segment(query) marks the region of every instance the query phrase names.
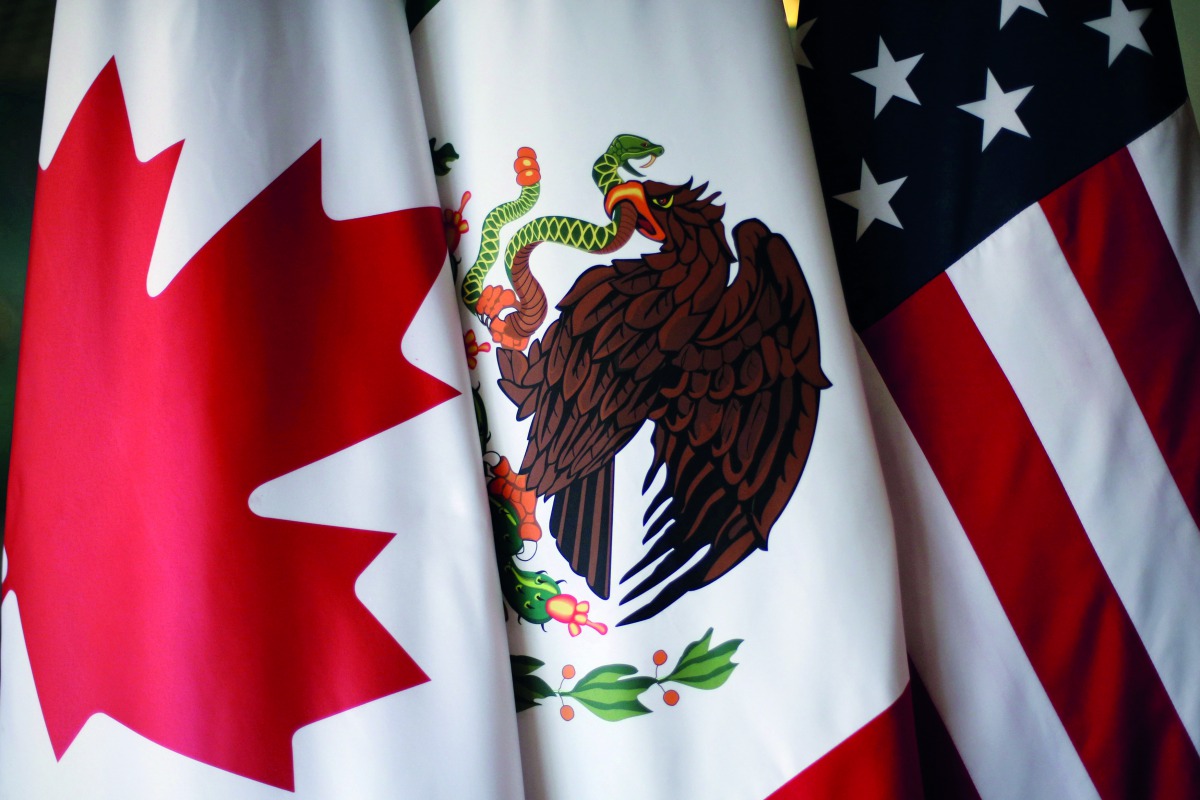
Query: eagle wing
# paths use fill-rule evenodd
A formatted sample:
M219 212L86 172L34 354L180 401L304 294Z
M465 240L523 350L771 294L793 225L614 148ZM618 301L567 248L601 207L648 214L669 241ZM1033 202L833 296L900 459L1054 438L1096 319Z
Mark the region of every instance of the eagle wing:
M656 329L668 319L676 306L659 286L660 277L640 258L594 267L583 273L558 307L561 312L542 338L531 343L528 354L508 349L498 352L502 391L518 406L517 419L532 417L522 468L530 488L553 503L549 528L565 558L596 594L607 599L610 591L611 517L614 458L647 419L658 395L659 375L669 356L658 346Z
M820 390L831 386L820 367L817 319L811 296L799 264L787 241L753 218L733 229L739 264L738 274L693 340L672 357L662 391L664 401L655 409L654 460L646 480L647 489L665 466L665 481L645 514L649 524L644 541L654 540L640 561L622 578L623 584L661 559L622 600L623 604L661 586L655 597L622 621L622 625L651 617L691 590L705 586L728 572L756 548L765 549L769 532L793 494L808 457L815 431Z

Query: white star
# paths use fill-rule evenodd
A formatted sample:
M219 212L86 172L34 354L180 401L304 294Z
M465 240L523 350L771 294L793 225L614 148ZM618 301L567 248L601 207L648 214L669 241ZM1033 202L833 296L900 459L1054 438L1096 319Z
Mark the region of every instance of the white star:
M1140 30L1141 26L1151 13L1151 9L1129 10L1122 0L1112 0L1110 16L1084 23L1088 27L1098 31L1109 37L1108 48L1108 63L1110 67L1125 47L1133 47L1149 54L1151 50Z
M877 117L893 96L921 105L908 82L907 78L923 54L919 54L899 61L895 60L886 46L881 37L878 49L877 66L852 73L856 77L875 87L875 117Z
M817 19L815 18L798 26L794 29L792 43L795 62L798 66L805 67L809 69L814 69L803 48L803 41Z
M1000 28L1002 29L1017 10L1024 8L1046 17L1046 13L1039 0L1001 0L1000 19Z
M1026 137L1030 136L1017 113L1018 106L1022 103L1033 87L1029 86L1007 92L1003 91L990 71L988 69L985 99L958 106L958 108L981 119L983 123L981 151L985 150L999 132L1006 129Z
M903 227L890 205L890 201L907 178L904 177L881 184L877 182L864 161L861 166L860 185L857 190L833 196L858 210L856 240L861 238L866 229L877 219L902 229Z

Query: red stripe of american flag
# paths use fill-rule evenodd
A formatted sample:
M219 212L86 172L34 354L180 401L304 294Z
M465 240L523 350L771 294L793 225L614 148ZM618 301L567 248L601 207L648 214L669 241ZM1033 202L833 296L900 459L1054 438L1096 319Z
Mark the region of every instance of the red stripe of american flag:
M1200 386L1200 314L1166 234L1129 152L1124 148L1049 195L1040 203L1064 254L1105 335L1136 400L1194 519L1200 524Z
M955 511L1035 671L1102 799L1200 798L1200 760L1142 642L1096 554L1033 427L948 277L942 274L864 334L864 342Z

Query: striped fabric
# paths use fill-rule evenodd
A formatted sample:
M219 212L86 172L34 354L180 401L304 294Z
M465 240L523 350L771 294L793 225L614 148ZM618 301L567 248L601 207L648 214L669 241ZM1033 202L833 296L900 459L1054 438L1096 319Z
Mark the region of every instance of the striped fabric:
M1200 150L1192 112L1180 93L1169 6L1128 9L1120 0L1091 3L980 3L933 26L930 3L867 3L853 9L808 4L797 53L847 296L864 345L860 352L897 529L906 633L926 795L953 798L1180 798L1200 796L1200 612L1195 608L1200 571ZM887 209L843 194L864 159ZM999 115L988 73L1017 115ZM855 24L865 28L857 43L845 32Z

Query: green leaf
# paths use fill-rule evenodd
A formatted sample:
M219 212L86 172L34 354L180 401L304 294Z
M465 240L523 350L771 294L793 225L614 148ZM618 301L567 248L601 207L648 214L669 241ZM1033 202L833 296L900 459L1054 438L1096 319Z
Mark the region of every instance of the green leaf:
M701 657L708 652L708 646L713 633L713 628L709 628L705 634L698 640L689 644L685 649L676 667L677 670L688 661L697 657Z
M486 408L478 386L472 386L472 393L474 409L477 424L477 428L482 450L486 453L491 436L488 420ZM452 267L456 260L451 254Z
M706 689L714 689L724 684L738 664L729 662L713 670L703 674L680 676L668 679L676 682L684 684L693 688Z
M579 680L572 691L562 692L562 696L573 698L595 715L608 721L617 721L651 712L639 701L638 696L655 683L654 679L646 676L629 677L637 674L637 669L631 665L615 664L598 667Z
M436 138L430 138L429 144L435 175L440 177L449 174L450 171L449 162L459 159L459 155L455 150L451 143L447 142L438 147L436 145Z
M701 639L688 645L683 654L670 674L661 679L662 683L674 681L694 688L705 689L715 689L725 683L737 665L732 659L738 648L744 641L740 639L729 640L710 650L709 645L713 631L711 627Z
M576 683L574 692L597 685L608 685L622 680L624 676L635 675L638 671L635 667L627 664L611 664L598 667L590 671Z
M511 668L514 675L527 675L532 673L544 665L544 662L532 657L524 655L510 655L510 662Z
M614 703L600 703L580 697L576 698L584 707L597 716L607 721L615 722L649 713L652 711L636 699Z
M731 659L743 640L731 640L710 651L694 654L690 659L681 659L674 669L664 680L686 681L690 679L698 679L721 667L732 664Z
M554 695L555 691L541 678L531 673L544 666L544 662L532 657L523 655L510 655L510 662L513 679L514 696L517 712L523 711L538 705L538 701Z
M539 701L555 695L555 690L542 679L535 675L518 675L514 674L513 681L515 703L518 712L526 710L540 704Z

